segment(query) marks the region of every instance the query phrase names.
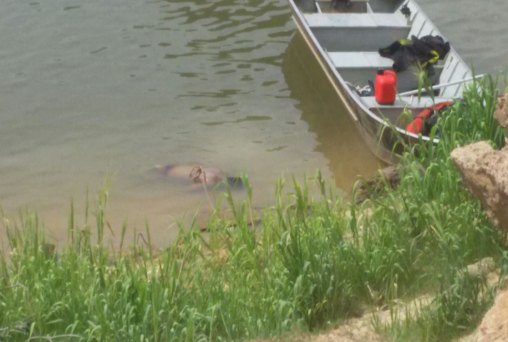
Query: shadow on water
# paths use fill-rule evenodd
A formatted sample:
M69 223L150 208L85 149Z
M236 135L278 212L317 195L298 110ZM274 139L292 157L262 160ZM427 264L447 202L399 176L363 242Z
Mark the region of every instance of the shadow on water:
M327 159L330 170L334 176L336 185L340 188L346 190L350 189L359 176L366 177L372 176L379 168L384 167L383 162L376 158L362 139L360 134L338 96L331 87L327 78L299 33L297 32L292 38L283 59L282 70L292 97L298 101L297 107L301 112L301 118L308 124L309 130L315 134L318 142L316 150L322 153Z

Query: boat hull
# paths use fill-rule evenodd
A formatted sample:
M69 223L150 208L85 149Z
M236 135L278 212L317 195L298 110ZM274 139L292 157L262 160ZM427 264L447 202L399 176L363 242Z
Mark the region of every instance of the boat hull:
M403 149L403 145L410 145L422 140L428 141L432 139L426 136L417 135L407 131L395 125L381 114L376 112L375 108L369 108L360 99L359 95L354 92L339 72L307 23L299 7L295 4L294 0L289 0L292 11L292 18L296 25L298 31L322 68L334 90L343 103L362 137L373 153L380 159L388 163L393 163L397 161L400 153ZM456 59L463 64L465 64L456 53L452 51ZM439 140L434 138L433 140L436 144ZM308 6L310 7L311 2L307 2ZM470 72L467 67L466 72Z
M374 118L351 96L349 88L344 81L337 78L336 72L320 51L320 47L315 43L310 31L306 27L298 13L293 12L292 18L295 23L299 33L303 38L309 48L319 63L335 91L345 106L355 125L365 142L376 156L383 161L390 164L396 162L403 142L411 143L416 141L417 137L408 137L405 139L399 134L389 129L387 125Z

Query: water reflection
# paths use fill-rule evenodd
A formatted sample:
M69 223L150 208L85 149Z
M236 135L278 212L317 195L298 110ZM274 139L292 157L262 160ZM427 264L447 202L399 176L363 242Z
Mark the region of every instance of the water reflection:
M197 162L218 167L233 175L248 174L254 189L256 205L272 205L274 184L279 176L298 177L314 173L319 167L328 178L327 160L337 179L346 179L358 172L344 173L336 164L344 162L333 140L339 129L326 128L337 124L334 97L317 105L307 80L301 72L298 60L287 47L294 29L286 0L220 0L216 1L190 0L76 0L72 3L82 7L65 10L61 0L47 0L33 7L16 0L4 0L0 14L1 43L0 84L0 205L9 216L24 206L38 211L57 238L66 239L66 215L71 197L78 204L84 204L86 188L92 193L101 186L106 175L112 176L111 199L108 217L115 232L127 220L130 226L141 227L148 221L158 242L163 245L176 234L175 221L183 214L208 205L205 193L190 190L186 184L155 176L150 171L154 164ZM319 81L323 90L318 90L318 96L329 96L326 81ZM290 72L287 85L281 66ZM319 117L324 107L330 115Z
M286 38L290 32L290 27L287 31L281 30L288 22L288 10L286 1L241 1L221 0L212 2L191 0L172 0L160 2L164 16L156 29L166 29L172 32L177 32L182 39L178 48L167 54L165 58L173 58L194 56L198 54L207 56L211 60L227 60L237 63L248 62L248 64L259 62L275 65L280 63L279 54L255 56L262 48L277 41L278 37ZM265 32L267 39L259 40L259 35ZM191 38L188 33L193 33Z
M282 67L285 78L291 92L291 96L299 101L297 106L301 112L301 118L309 125L309 130L315 134L318 142L316 150L322 153L327 158L329 167L334 176L336 185L342 189L350 189L359 175L366 177L371 176L378 168L383 167L383 163L374 156L361 138L360 134L337 96L334 92L322 70L299 33L295 33L284 56Z

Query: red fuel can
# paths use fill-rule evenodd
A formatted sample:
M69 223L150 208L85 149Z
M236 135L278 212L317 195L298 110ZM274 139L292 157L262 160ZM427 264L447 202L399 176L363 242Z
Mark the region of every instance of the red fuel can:
M375 98L378 103L384 105L390 105L394 104L396 96L397 88L397 76L395 71L391 70L379 70L376 75L374 88Z

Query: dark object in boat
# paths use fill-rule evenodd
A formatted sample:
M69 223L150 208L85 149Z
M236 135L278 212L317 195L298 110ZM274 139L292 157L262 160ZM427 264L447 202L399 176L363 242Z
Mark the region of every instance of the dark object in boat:
M384 48L379 49L379 54L383 57L389 58L394 61L393 68L395 71L400 72L406 70L412 65L419 65L428 70L440 60L442 60L450 50L449 42L445 42L441 36L434 36L428 35L421 38L414 36L410 39L401 39Z
M403 15L408 19L409 19L411 15L411 11L408 6L407 3L400 9L400 10Z
M372 80L368 80L368 84L363 86L350 84L351 83L347 83L351 90L355 91L359 96L374 96L374 83Z
M331 4L332 8L337 9L342 6L346 7L347 8L351 6L351 1L349 0L331 0Z

